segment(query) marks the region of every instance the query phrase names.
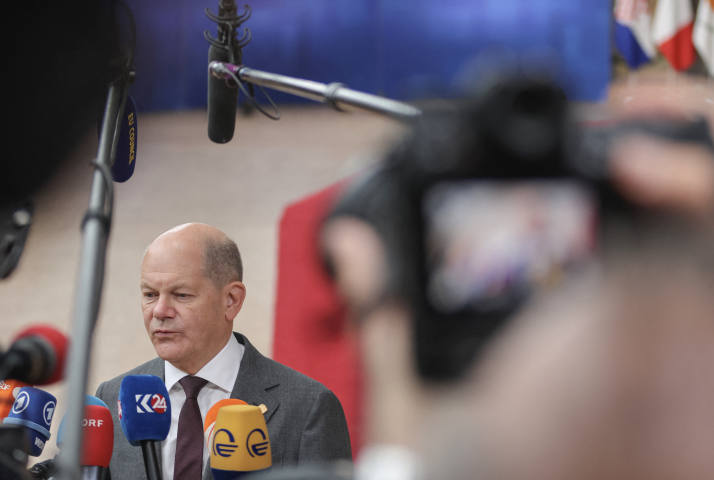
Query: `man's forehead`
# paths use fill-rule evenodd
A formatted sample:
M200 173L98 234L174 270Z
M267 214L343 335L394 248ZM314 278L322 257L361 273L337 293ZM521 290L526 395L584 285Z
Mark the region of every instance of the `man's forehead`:
M206 224L196 223L187 223L175 227L158 236L153 243L160 243L166 241L178 241L189 242L195 244L204 244L209 239L219 239L226 236L224 232L216 228Z
M142 263L141 270L141 281L182 283L195 284L203 279L203 260L201 251L179 248L161 248L148 251Z
M166 277L185 278L189 277L202 276L203 264L203 252L201 247L185 242L156 242L149 247L142 262L141 271L141 275L142 279L148 276L162 275Z
M144 289L163 288L168 288L173 290L185 288L194 288L195 284L189 280L179 277L175 277L163 275L145 275L143 273L140 283L140 288Z
M163 236L156 239L147 249L143 258L142 267L147 264L162 263L175 264L185 266L190 266L190 264L202 262L204 247L202 243L192 239L179 236Z

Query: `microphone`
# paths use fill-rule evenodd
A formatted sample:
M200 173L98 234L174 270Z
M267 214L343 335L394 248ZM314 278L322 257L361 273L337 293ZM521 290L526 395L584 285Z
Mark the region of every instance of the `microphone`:
M209 71L208 76L208 94L207 98L208 108L208 136L211 141L221 144L229 142L233 138L235 127L237 102L239 89L233 80L224 80L216 78ZM209 47L208 60L209 64L214 61L230 63L229 54L227 50L212 45Z
M80 476L81 480L101 480L104 469L109 467L112 455L114 442L114 426L110 411L106 406L96 405L86 405L82 424L83 436Z
M4 419L10 412L17 396L22 387L31 386L31 385L15 380L6 380L4 381L0 380L0 420Z
M106 404L100 399L91 395L86 395L85 402L86 407L83 418L83 444L80 471L82 480L100 480L103 473L103 468L108 467L113 449L113 420ZM56 472L56 463L57 455L53 458L36 464L28 470L35 479L45 480L54 477ZM66 416L63 416L58 429L56 442L61 451L63 442ZM99 408L99 412L89 410L90 405L93 408Z
M111 168L113 180L120 183L126 182L134 173L137 147L137 116L136 107L132 97L127 95L124 111L121 120L121 128L116 150L116 154L114 163Z
M97 397L87 394L85 398L85 406L102 406L108 408L105 402ZM66 416L62 418L62 419L58 428L56 443L60 449L61 445L64 439L64 435L65 421Z
M19 425L24 426L30 442L30 456L40 456L46 443L51 436L50 429L56 406L56 399L52 394L33 387L22 387L19 392L9 415L3 420L3 424Z
M130 375L123 378L119 393L119 417L122 429L129 443L134 446L141 446L147 476L147 480L161 480L162 477L155 448L155 442L165 440L168 435L171 423L171 407L169 399L169 395L164 383L159 377L151 375Z
M223 407L231 405L247 405L247 403L238 399L223 399L213 405L206 414L204 422L204 437L208 448L210 448L213 438L213 434L217 416L219 410Z
M45 385L55 383L62 378L68 343L67 337L55 328L47 325L36 325L23 330L15 339L9 350L3 355L0 361L0 380L13 379L29 384L38 385Z
M210 462L213 475L215 480L235 480L246 474L253 473L270 468L272 464L271 450L267 428L261 409L255 406L245 405L230 405L219 409L215 426L215 431L210 448Z
M242 61L242 49L250 40L250 31L245 28L245 33L241 39L236 39L236 28L248 19L251 13L250 9L246 4L244 13L237 16L237 7L234 0L220 0L218 15L214 15L207 7L206 14L209 19L216 22L218 26L217 38L211 37L208 31L203 32L205 37L211 45L208 54L208 65L215 61L240 65ZM210 140L216 143L227 143L233 138L239 89L235 81L219 79L213 76L209 69L208 76L208 135Z

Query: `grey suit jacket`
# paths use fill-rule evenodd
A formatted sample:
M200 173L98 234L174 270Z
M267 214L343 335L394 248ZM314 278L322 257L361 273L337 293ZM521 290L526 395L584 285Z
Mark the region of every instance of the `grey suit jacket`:
M348 430L342 406L336 396L322 384L260 354L243 335L233 332L238 341L246 347L237 378L230 398L240 399L251 405L264 404L267 408L265 416L272 453L273 467L320 462L343 459L351 460L351 448ZM117 404L121 380L128 375L155 375L164 380L164 360L156 358L122 375L101 384L95 394L109 406L114 422L114 448L110 467L105 477L114 480L129 480L146 479L144 464L141 448L131 446L124 436L118 417ZM209 462L203 474L203 480L213 480ZM157 444L157 454L161 462L161 451Z

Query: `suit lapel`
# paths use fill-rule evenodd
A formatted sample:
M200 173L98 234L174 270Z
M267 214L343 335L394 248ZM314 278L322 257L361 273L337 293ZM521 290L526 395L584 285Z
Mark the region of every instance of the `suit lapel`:
M255 349L245 336L234 332L235 338L246 348L240 366L239 373L233 388L230 398L239 399L256 406L264 405L268 409L264 414L266 424L279 405L279 401L266 390L280 384L271 371L269 363L263 355ZM213 480L210 458L203 473L202 480ZM163 380L163 363L161 377Z
M268 409L264 414L266 424L279 405L278 399L266 390L280 384L273 374L265 357L257 351L243 335L235 334L239 342L245 346L245 350L237 379L230 397L240 399L251 405L264 405Z

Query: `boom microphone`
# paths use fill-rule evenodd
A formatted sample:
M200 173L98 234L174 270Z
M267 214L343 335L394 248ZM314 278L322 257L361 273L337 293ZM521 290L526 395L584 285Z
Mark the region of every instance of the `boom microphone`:
M251 16L251 9L246 5L242 15L237 15L237 8L234 0L220 0L218 15L214 15L207 7L206 14L209 19L217 23L218 27L216 39L212 37L207 30L203 34L209 42L208 65L215 61L237 65L242 64L242 49L250 40L250 31L246 27L244 35L240 39L236 39L236 29ZM232 139L235 127L236 109L239 89L234 80L223 80L215 77L208 71L208 135L210 140L216 143L226 143Z
M224 80L216 78L209 71L208 76L208 95L207 99L208 107L208 136L211 141L222 144L230 141L233 137L235 128L236 114L236 109L239 89L233 80ZM208 60L209 64L214 61L218 61L226 63L230 63L228 51L212 45L209 47Z
M219 409L210 451L210 462L213 475L215 480L235 480L246 474L253 473L270 468L272 464L272 458L266 423L260 407L245 405L231 405Z
M122 429L129 443L134 446L141 446L148 480L161 480L162 476L154 443L165 440L168 435L171 423L171 409L168 392L163 381L159 377L151 375L130 375L123 378L119 393L119 416Z
M212 406L206 414L204 422L204 437L208 448L210 448L213 438L213 434L218 412L223 407L231 405L247 405L247 403L238 399L232 399L224 399L217 402Z
M52 421L56 408L56 398L51 394L42 390L32 387L23 387L18 394L17 398L9 415L3 421L4 424L11 424L24 426L31 445L30 456L40 456L46 443L51 436L50 429Z
M45 325L37 325L23 330L15 339L9 350L5 354L0 361L0 380L13 379L29 384L38 385L47 385L58 381L62 378L68 343L66 336L53 327Z

